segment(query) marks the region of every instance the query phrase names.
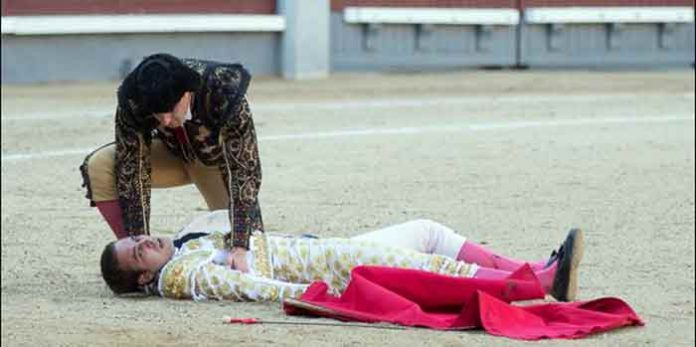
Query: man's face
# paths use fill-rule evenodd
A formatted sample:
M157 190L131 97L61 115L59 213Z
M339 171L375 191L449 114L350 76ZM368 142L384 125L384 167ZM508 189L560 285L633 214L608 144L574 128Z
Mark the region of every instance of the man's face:
M157 237L142 235L120 239L116 242L114 251L119 265L121 269L134 271L139 273L146 272L154 274L162 268L171 258L174 252L174 247L170 238L166 237Z
M189 110L191 98L191 92L186 92L175 106L171 112L165 113L161 113L155 114L155 118L160 122L160 126L168 128L176 128L182 126L185 120L187 114Z

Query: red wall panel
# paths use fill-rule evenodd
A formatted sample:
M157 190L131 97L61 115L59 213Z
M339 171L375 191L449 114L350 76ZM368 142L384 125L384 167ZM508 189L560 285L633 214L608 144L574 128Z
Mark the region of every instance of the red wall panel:
M1 7L2 15L40 15L63 14L149 14L160 13L164 14L183 13L229 13L252 14L276 14L276 0L116 0L1 0ZM451 7L462 8L517 8L521 5L525 7L601 6L694 6L694 0L331 0L331 11L339 11L348 6L375 7L432 7L447 8Z

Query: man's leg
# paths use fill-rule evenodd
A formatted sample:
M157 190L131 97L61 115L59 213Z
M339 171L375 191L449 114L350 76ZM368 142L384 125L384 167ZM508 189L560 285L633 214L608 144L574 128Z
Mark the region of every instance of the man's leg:
M553 257L552 261L548 266L535 270L535 274L545 291L560 301L570 301L574 300L577 294L578 272L578 268L584 252L584 234L582 230L575 228L570 230L564 241ZM504 270L484 267L479 267L473 277L487 279L505 279L512 273Z
M400 224L353 237L353 239L370 241L390 246L406 248L424 253L444 255L459 260L485 267L509 271L513 271L527 263L535 270L542 269L546 264L546 259L532 262L528 262L507 257L494 253L481 245L468 240L442 224L430 220L422 219Z
M540 269L534 271L535 275L543 287L545 292L549 293L552 287L555 274L556 274L557 264L553 263L548 268ZM473 277L475 278L488 279L497 279L502 280L507 278L515 271L509 271L479 266Z
M433 221L424 219L420 219L388 227L352 237L355 240L360 240L373 242L387 246L404 248L423 253L444 255L452 258L456 258L461 248L466 243L466 238L456 233L451 229L443 225Z
M115 144L112 143L101 147L88 155L80 169L83 175L84 185L87 189L87 196L96 207L110 227L118 240L119 239L128 236L123 227L122 212L119 205L114 172Z
M88 196L108 223L117 238L122 238L128 236L123 228L122 211L119 204L116 185L115 162L115 154L116 148L115 144L109 144L88 155L82 168L85 182L88 192ZM154 139L151 144L152 188L164 188L189 184L191 182L181 160L169 152L161 141Z
M455 258L470 263L475 263L482 267L507 271L514 271L526 263L534 270L539 270L545 268L548 259L544 259L536 261L526 261L508 257L498 254L479 244L469 241L467 241L461 248Z
M223 180L222 172L218 166L207 166L198 161L193 162L195 163L187 164L186 168L191 179L203 197L211 213L198 217L184 228L180 233L185 234L192 232L229 231L232 229L229 216L229 199L228 190Z
M398 247L383 244L364 238L321 238L317 239L303 238L286 239L282 238L269 238L269 242L275 244L274 262L275 274L281 279L292 282L310 282L314 280L321 279L330 284L333 288L342 289L350 279L350 273L353 268L363 265L385 266L414 269L460 277L471 277L475 274L477 266L463 262L447 256L435 254L429 254L404 247Z
M222 172L218 166L207 166L196 160L195 162L187 165L186 168L191 180L196 186L202 195L210 211L223 210L228 210L230 197L226 186L223 180Z

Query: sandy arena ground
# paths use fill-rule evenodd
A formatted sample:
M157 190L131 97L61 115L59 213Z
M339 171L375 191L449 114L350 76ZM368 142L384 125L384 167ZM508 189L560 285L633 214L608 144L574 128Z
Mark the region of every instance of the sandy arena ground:
M548 255L572 226L586 229L586 253L581 269L580 300L617 295L632 305L648 324L644 327L624 329L578 341L541 341L542 345L694 345L694 70L639 72L523 71L469 71L434 74L337 75L322 81L290 82L274 79L255 79L249 93L259 137L264 179L260 197L267 231L311 232L326 236L348 236L410 219L429 218L447 224L466 236L507 254L535 260ZM154 298L128 299L114 297L100 279L98 256L112 235L96 210L89 207L82 188L78 167L87 151L113 139L114 83L2 87L2 345L271 345L520 345L526 343L486 335L481 332L439 332L420 329L397 330L291 325L228 326L220 323L223 316L286 320L278 304L173 301ZM173 233L206 207L193 186L153 192L152 233Z

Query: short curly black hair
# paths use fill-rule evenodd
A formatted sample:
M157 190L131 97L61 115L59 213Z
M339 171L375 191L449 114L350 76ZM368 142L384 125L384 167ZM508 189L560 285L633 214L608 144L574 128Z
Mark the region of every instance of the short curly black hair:
M135 75L135 84L137 91L134 96L138 104L149 114L162 113L171 112L186 91L197 91L200 87L202 83L201 76L194 70L189 67L176 57L172 55L163 53L159 53L145 57L141 62L131 73Z
M116 241L113 241L106 245L102 253L100 263L102 276L106 283L113 292L117 294L123 294L137 292L141 292L138 282L139 272L121 269L120 265L116 256L115 247Z

